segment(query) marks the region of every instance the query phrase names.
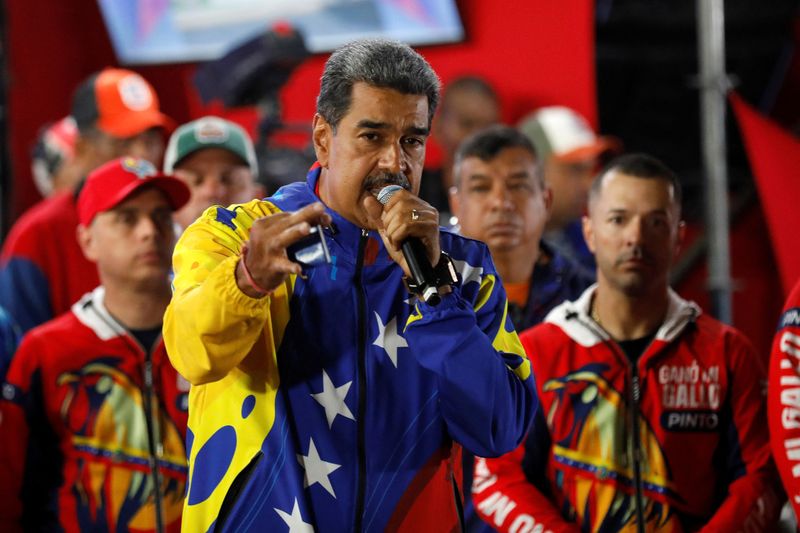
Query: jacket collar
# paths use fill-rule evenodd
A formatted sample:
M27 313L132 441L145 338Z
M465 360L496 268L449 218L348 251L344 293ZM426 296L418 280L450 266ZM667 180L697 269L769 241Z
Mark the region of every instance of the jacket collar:
M545 322L551 323L558 326L572 339L580 345L588 347L611 339L607 332L594 321L590 315L592 299L597 286L596 282L584 291L580 297L574 302L565 302L555 308L547 315ZM701 315L701 310L697 304L682 298L669 287L668 292L668 307L666 317L656 333L655 339L667 343L671 342L677 338L689 324L695 321Z
M71 307L71 311L82 324L93 331L101 341L106 341L116 338L122 338L131 346L136 348L137 353L146 355L153 347L143 347L129 331L110 314L104 304L105 294L105 288L101 285L85 295ZM155 362L161 361L157 350L151 354ZM163 339L159 337L157 344L163 343Z
M103 286L99 286L91 292L86 294L77 302L73 305L71 309L80 322L93 331L101 340L105 341L127 334L126 330L107 310L104 305L105 290Z

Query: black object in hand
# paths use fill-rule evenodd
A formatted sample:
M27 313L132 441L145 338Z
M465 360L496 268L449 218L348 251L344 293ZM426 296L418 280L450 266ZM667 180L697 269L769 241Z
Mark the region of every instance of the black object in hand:
M325 239L322 226L312 226L308 235L298 241L287 247L287 255L289 259L305 267L311 267L331 262L330 254Z

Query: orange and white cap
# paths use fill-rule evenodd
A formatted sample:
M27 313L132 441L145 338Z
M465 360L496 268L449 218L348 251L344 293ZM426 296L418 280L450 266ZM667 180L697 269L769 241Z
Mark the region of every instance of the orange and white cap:
M72 115L80 132L92 127L116 138L126 138L134 136L154 127L172 130L174 122L160 111L158 98L152 86L141 76L133 71L122 69L106 68L88 78L78 87L73 96Z
M621 143L613 138L597 136L585 118L575 111L567 107L559 106L550 106L541 108L525 118L520 123L519 128L533 143L538 157L543 160L552 156L562 162L580 162L594 159L607 152L619 152Z

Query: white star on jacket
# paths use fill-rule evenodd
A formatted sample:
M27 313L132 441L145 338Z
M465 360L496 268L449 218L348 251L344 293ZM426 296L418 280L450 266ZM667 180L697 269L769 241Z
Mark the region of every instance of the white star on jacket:
M336 388L327 373L323 369L322 373L323 383L323 391L320 393L312 393L311 396L324 408L327 420L330 428L337 415L340 415L351 420L355 420L354 416L345 402L352 380Z
M480 284L484 271L483 266L474 266L465 261L457 260L453 260L453 263L457 271L461 274L462 282L462 287L473 281Z
M406 340L397 333L397 317L392 318L385 326L377 312L375 312L379 332L377 337L372 344L383 348L387 353L392 363L397 369L397 353L399 348L408 347Z
M403 301L409 306L414 307L417 303L418 299L416 295L409 295L409 297Z
M328 462L321 459L314 444L313 439L310 439L309 449L307 457L297 453L297 460L305 470L305 476L304 487L310 487L317 482L335 498L336 496L330 480L329 475L338 469L341 465Z
M277 508L273 508L274 510L289 527L289 533L313 533L314 530L311 524L304 522L300 511L297 499L295 497L293 508L291 514Z

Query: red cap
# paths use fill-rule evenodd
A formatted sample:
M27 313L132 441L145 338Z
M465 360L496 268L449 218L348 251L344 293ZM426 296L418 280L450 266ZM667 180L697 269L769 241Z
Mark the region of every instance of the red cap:
M160 190L167 198L173 210L177 210L187 203L190 197L190 190L182 180L160 172L148 161L131 157L124 157L107 163L90 173L80 193L77 206L80 225L88 226L98 213L110 210L143 187L154 187Z
M166 130L173 130L174 122L160 111L158 97L150 84L138 74L130 70L107 68L90 77L76 90L73 100L72 115L75 119L80 130L90 127L94 127L109 135L119 138L126 138L134 136L154 127L160 127Z

